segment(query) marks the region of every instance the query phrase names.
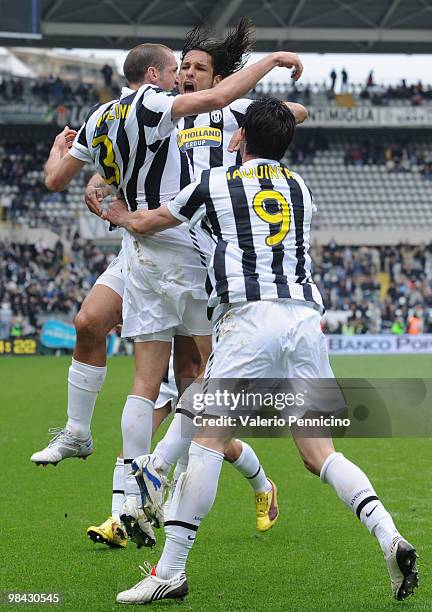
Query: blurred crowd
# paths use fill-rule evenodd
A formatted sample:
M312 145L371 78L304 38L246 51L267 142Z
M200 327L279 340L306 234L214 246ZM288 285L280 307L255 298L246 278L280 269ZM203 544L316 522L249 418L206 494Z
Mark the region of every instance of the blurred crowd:
M327 310L338 311L341 316L328 319L326 331L333 333L355 334L374 333L432 333L432 245L412 246L405 245L372 247L342 247L332 243L323 247L314 246L312 252L314 278L322 293Z
M420 80L409 84L405 78L397 85L384 85L376 83L371 69L365 83L350 82L349 74L345 68L338 74L332 69L328 79L320 83L313 83L301 80L297 83L289 79L282 82L268 81L257 85L251 92L251 97L261 98L269 95L305 104L306 106L333 103L336 94L352 94L358 105L369 104L376 106L386 106L390 104L405 104L419 106L432 102L432 86L423 84ZM0 76L0 104L15 103L41 103L52 107L63 105L91 106L100 100L101 84L86 83L81 80L71 81L55 76L33 79L10 76ZM111 67L107 64L101 70L104 87L110 91L110 97L116 98L120 93L120 84L114 81Z
M31 336L39 333L40 327L47 318L56 318L66 321L72 321L86 295L97 278L106 268L115 255L103 252L91 243L84 243L77 233L73 238L71 256L66 256L61 240L52 249L40 242L33 245L10 242L0 242L0 340L12 336Z
M410 172L416 168L424 178L428 180L432 180L432 150L425 151L414 144L409 142L400 141L386 144L378 140L364 140L361 144L346 150L344 157L344 162L346 166L351 165L385 165L389 172Z
M427 102L432 101L432 88L430 85L424 86L420 79L416 83L408 84L404 78L398 86L379 86L374 82L373 70L369 74L365 87L361 89L359 96L362 101L369 100L374 106L386 106L392 103L407 102L413 106L420 106Z
M80 82L73 83L63 80L59 77L53 77L33 79L26 79L10 77L2 77L0 80L0 102L7 103L27 103L31 100L32 103L39 103L46 104L50 106L56 106L60 104L75 104L79 106L89 105L89 107L96 103L99 99L99 91L94 85L86 83Z
M22 142L10 140L0 143L0 221L10 221L12 226L45 227L70 240L71 227L76 223L76 213L67 203L68 189L58 193L49 192L44 185L44 178L43 167L48 157L52 141L45 139L40 141L36 140ZM53 205L57 205L62 210L53 212Z
M299 102L307 106L320 105L332 102L337 94L351 94L358 105L370 104L375 106L402 105L420 106L432 102L432 85L425 85L419 80L414 83L407 83L405 78L397 85L388 85L376 84L372 70L369 74L365 83L359 83L351 82L347 70L343 68L339 76L333 68L329 76L329 79L320 83L310 83L301 81L297 83L292 81L259 83L252 92L252 97L257 98L268 96L273 96L294 102Z
M334 315L326 319L325 330L329 333L357 334L374 333L432 333L432 243L427 246L342 247L332 243L324 247L313 246L314 278L322 293L326 307ZM34 245L0 242L0 337L36 335L46 318L57 318L71 322L92 285L114 257L113 253L105 253L93 244L82 241L78 233L74 235L70 255L66 255L60 241L51 249L40 243Z

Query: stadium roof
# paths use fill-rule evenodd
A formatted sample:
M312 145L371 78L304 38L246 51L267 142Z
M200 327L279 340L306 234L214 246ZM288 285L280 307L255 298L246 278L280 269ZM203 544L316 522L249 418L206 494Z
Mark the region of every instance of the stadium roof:
M244 15L250 15L256 26L256 50L268 51L280 48L319 52L361 52L432 53L432 0L218 0L123 0L41 0L41 41L0 38L0 45L23 45L53 47L129 48L144 41L160 41L175 49L181 48L184 33L199 23L210 23L219 34L227 27L234 24Z

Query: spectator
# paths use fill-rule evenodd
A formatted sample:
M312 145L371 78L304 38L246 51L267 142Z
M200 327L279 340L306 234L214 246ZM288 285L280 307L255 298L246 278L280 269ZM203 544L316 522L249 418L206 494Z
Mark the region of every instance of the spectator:
M105 64L101 70L101 72L104 78L105 85L107 88L111 88L112 82L113 69L112 68L109 64Z
M343 68L341 74L341 92L347 92L348 90L348 74L345 68Z
M10 334L11 321L12 317L12 312L10 304L7 302L2 302L0 309L0 340L3 340L9 338Z
M423 332L423 321L418 312L416 312L409 318L408 325L408 333L411 335L417 335Z
M331 81L330 86L330 90L333 92L335 88L336 78L337 78L337 74L334 68L333 68L330 74L330 79Z
M397 335L401 335L405 333L405 326L401 317L397 317L393 323L391 327L391 333Z

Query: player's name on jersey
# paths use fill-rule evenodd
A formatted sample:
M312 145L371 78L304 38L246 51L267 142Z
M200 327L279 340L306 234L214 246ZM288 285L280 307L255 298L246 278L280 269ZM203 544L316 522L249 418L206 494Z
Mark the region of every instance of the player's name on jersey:
M126 119L130 112L131 106L130 104L116 103L111 107L104 113L100 117L97 122L97 127L99 127L103 121L112 121L116 119Z
M260 164L260 165L247 168L245 167L237 168L233 171L228 171L226 174L228 181L238 179L250 178L265 179L289 178L293 180L294 176L288 168L285 168L278 165Z
M192 148L204 146L215 147L221 146L222 142L222 133L220 129L208 127L195 127L182 130L177 134L177 143L180 150L185 151Z

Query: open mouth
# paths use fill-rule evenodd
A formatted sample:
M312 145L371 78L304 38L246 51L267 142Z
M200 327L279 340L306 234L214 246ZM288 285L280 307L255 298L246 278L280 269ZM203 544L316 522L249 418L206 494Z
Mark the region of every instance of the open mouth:
M193 83L189 82L185 82L183 86L184 93L193 93L195 90Z

